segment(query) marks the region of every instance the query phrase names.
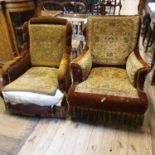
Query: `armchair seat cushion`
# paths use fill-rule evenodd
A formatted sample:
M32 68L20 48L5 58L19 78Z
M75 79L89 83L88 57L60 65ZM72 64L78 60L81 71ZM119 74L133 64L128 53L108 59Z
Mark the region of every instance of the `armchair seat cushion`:
M103 94L117 96L127 97L138 98L138 93L136 89L132 86L129 80L127 73L125 69L123 69L112 67L98 67L92 69L90 74L86 81L83 82L77 85L75 92L98 94Z
M126 70L124 69L112 67L98 67L92 69L87 79L81 83L72 86L69 91L69 99L72 107L77 107L89 109L95 109L101 111L123 112L124 113L144 114L147 108L147 97L143 94L144 96L142 97L138 94L140 94L138 90L134 88L132 84L130 83Z
M17 79L11 83L4 87L3 92L2 91L5 100L7 103L16 104L20 103L27 104L37 104L43 106L47 106L56 104L62 101L63 97L63 93L58 89L58 69L54 68L46 67L32 67L25 73Z

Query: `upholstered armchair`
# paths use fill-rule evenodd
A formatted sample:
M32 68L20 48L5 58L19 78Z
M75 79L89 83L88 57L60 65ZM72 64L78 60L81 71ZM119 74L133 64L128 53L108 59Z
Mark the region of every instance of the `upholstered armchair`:
M89 120L102 121L106 123L111 122L136 125L141 125L143 121L145 111L147 110L148 104L147 96L143 90L144 83L146 74L149 72L150 68L144 61L141 57L138 49L138 45L140 25L140 20L139 16L111 16L97 17L88 17L87 26L85 30L86 42L86 46L79 57L76 58L71 61L71 67L73 79L73 83L69 90L68 95L68 100L70 105L72 118L76 118L80 119Z
M2 95L4 99L6 107L10 112L19 114L28 115L36 115L52 117L64 117L67 115L66 111L68 108L66 100L66 92L69 87L70 82L69 65L70 61L71 41L71 36L72 32L71 25L64 19L55 18L49 17L39 17L35 18L32 18L29 22L24 24L23 33L24 42L23 47L23 51L20 56L17 57L13 60L8 62L3 66L2 70L3 84Z

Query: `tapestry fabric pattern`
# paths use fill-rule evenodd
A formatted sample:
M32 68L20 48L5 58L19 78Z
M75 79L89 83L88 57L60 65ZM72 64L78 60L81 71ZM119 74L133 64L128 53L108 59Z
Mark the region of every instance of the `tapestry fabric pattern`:
M37 66L53 66L58 67L64 51L65 51L66 47L66 26L60 25L45 25L47 24L42 25L37 24L33 24L29 26L30 38L30 49L31 61L32 65Z
M137 16L126 16L126 18L122 18L122 16L117 16L114 18L111 16L105 16L104 18L100 17L89 17L88 20L88 26L87 30L88 38L88 46L91 53L93 62L98 64L115 65L125 65L127 59L129 55L135 48L137 43L137 39L139 31L139 17Z
M131 85L127 74L125 69L118 68L112 67L97 67L92 69L87 79L88 80L83 81L82 83L78 84L75 90L75 92L86 93L99 94L103 94L116 96L120 96L134 98L138 98L138 93L136 89Z
M50 95L55 94L56 91L58 86L58 69L54 68L46 67L33 67L28 70L28 71L11 83L5 86L3 90L4 91L22 91L35 92L44 94L48 94Z

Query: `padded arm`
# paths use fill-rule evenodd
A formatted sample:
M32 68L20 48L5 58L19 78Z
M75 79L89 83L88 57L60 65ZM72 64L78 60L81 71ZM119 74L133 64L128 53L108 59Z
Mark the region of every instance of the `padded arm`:
M68 73L69 69L70 55L66 53L65 54L64 52L63 57L60 63L58 73L58 78L59 86L61 90L65 90L66 88L66 83L64 83L68 80L66 80L69 75L68 76L69 71Z
M71 65L72 72L73 76L73 82L81 82L81 81L86 79L92 67L92 58L90 53L88 49L89 48L85 48L78 57L72 60Z
M5 85L9 83L17 78L21 75L29 68L30 68L31 65L30 62L29 54L27 53L23 53L19 56L14 58L13 60L7 62L7 64L6 62L2 68L2 75L3 81L3 85Z
M151 68L144 68L146 67L140 69L136 72L135 77L135 81L134 86L141 91L145 88L144 87L145 78L148 73L149 71L150 73Z
M143 90L145 79L145 77L150 70L150 66L146 63L145 62L142 58L139 53L139 51L134 51L136 52L132 52L128 58L126 66L127 73L130 81L135 87L141 89L139 90Z

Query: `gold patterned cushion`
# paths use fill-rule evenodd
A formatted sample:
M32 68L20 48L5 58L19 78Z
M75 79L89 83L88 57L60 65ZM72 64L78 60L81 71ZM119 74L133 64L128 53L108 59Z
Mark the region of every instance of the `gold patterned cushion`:
M22 91L35 92L44 94L48 94L50 95L55 94L56 91L58 86L58 69L54 68L46 67L32 67L25 73L20 77L11 83L6 86L5 86L3 91Z
M99 94L110 95L117 96L130 97L134 98L138 98L138 94L136 89L132 86L130 82L127 74L125 69L123 69L112 67L95 67L97 68L93 68L86 81L81 82L83 83L78 84L75 90L75 92Z
M31 25L29 25L30 39L30 47L31 61L32 65L38 66L36 65L47 66L53 66L58 67L64 51L65 51L66 45L66 26L60 25L55 25L37 24Z
M134 50L135 46L136 46L139 28L139 17L137 16L111 16L97 17L93 16L95 17L89 17L88 20L88 27L87 31L88 35L88 43L89 49L92 55L93 61L93 62L98 64L117 65L122 65L126 64L127 57L128 57L130 53Z
M132 52L128 58L126 66L126 69L129 79L132 84L134 84L134 80L136 72L140 69L144 67L142 63L138 60L134 52Z

